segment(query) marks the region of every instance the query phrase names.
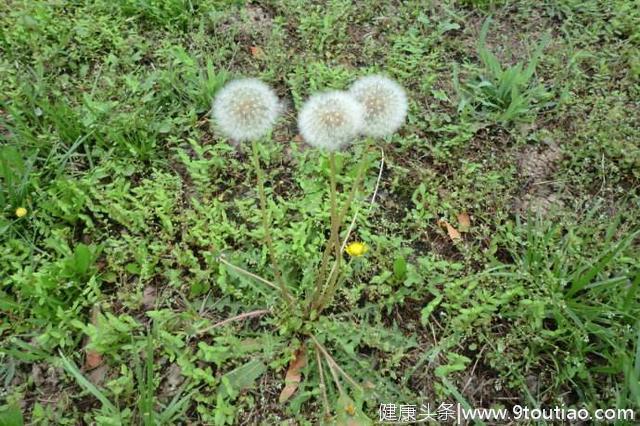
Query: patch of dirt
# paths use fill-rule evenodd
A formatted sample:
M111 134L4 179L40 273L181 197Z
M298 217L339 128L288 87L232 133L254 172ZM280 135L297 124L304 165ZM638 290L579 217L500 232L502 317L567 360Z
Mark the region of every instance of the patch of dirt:
M513 205L513 211L525 216L530 213L541 216L547 216L551 211L563 209L564 205L559 195L555 192L553 184L553 175L557 170L558 164L562 158L562 149L553 141L547 141L543 144L538 146L527 146L516 154L519 172L523 181L523 186Z
M50 391L56 390L60 382L60 378L62 375L62 369L54 366L45 362L41 363L33 363L31 373L35 386L43 392L41 393L48 394L52 392Z
M561 34L550 22L550 18L545 15L543 10L531 9L531 19L525 22L518 18L518 5L513 5L508 8L502 9L494 15L487 34L487 47L499 60L503 65L521 62L527 64L531 54L543 36L544 32L551 29L554 36ZM474 46L474 52L481 29L486 19L486 15L480 14L475 17L470 17L465 26L467 31L465 31L469 38L467 42L469 46Z
M532 194L528 193L522 198L517 201L515 207L519 213L525 215L528 213L541 216L547 216L554 211L562 209L565 205L560 198L555 193L542 193Z
M261 377L256 389L249 391L255 399L256 403L250 410L237 413L236 424L241 425L270 424L296 424L289 419L289 415L285 413L285 406L279 403L278 399L283 385L284 373L278 373L270 370Z
M166 369L166 371L163 375L165 379L162 384L160 389L159 398L164 401L168 401L175 395L179 388L185 380L180 367L177 364L173 363Z
M236 29L244 36L251 36L251 34L257 32L267 34L271 31L271 27L273 19L270 13L266 9L259 5L255 4L249 4L243 9L235 9L229 13L225 13L224 18L217 23L217 30L222 31L229 31Z
M253 27L262 32L267 32L270 30L272 23L272 17L269 12L260 6L253 4L248 4L245 9L249 20Z
M527 146L518 154L518 167L520 172L529 182L536 183L540 183L550 178L557 168L557 164L562 157L562 153L560 148L554 141L548 141L542 146Z
M3 123L8 123L10 118L8 113L4 110L0 108L0 135L4 138L8 139L13 136L12 135L10 131L5 127Z
M31 375L35 389L33 395L40 404L45 405L58 406L60 400L64 397L61 390L63 378L63 372L62 368L54 366L46 362L34 363L31 366ZM30 410L30 403L34 401L28 401L22 409Z
M143 291L142 304L145 310L150 310L154 308L156 304L156 302L158 295L158 291L156 287L150 286L146 286Z

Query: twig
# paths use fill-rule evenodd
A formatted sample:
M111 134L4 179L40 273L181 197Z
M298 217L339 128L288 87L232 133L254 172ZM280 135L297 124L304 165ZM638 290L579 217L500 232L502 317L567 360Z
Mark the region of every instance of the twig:
M271 312L270 310L258 310L245 313L229 318L219 322L200 330L195 333L197 334L201 334L211 330L215 328L220 327L229 323L249 318L257 317L262 316Z

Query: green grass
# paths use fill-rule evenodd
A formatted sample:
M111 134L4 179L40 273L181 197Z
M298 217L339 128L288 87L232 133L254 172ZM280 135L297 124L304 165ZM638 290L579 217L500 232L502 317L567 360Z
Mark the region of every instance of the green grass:
M509 407L640 408L640 187L639 102L640 80L638 12L632 1L508 1L420 2L275 0L270 2L121 0L107 1L9 1L0 5L0 358L0 424L278 424L291 420L303 424L377 421L379 404L459 403L469 407ZM298 141L295 114L308 95L324 89L344 89L359 76L382 71L406 87L411 103L406 126L374 148L359 145L337 155L339 203L344 206L362 163L365 176L345 222L359 210L352 239L368 244L366 256L343 260L343 278L333 300L318 318L308 319L302 309L285 308L276 290L221 262L220 258L271 281L276 280L266 245L250 145L234 148L211 127L209 117L212 97L228 80L253 75L273 86L288 108L269 138L259 143L257 156L263 169L273 248L291 292L300 300L311 294L330 230L329 158ZM287 402L278 402L288 366L302 347L308 356L297 391ZM440 220L463 231L461 213L469 213L472 226L453 242ZM370 205L380 167L380 146L386 159L375 203ZM98 353L103 365L91 370L86 359ZM558 148L558 158L544 157L552 141ZM26 217L15 217L19 206L28 210ZM527 212L536 202L547 207Z

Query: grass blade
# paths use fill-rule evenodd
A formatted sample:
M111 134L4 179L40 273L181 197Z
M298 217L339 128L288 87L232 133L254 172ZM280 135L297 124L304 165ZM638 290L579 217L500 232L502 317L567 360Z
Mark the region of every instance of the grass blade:
M67 358L60 351L59 355L61 359L63 366L67 372L71 374L79 385L91 394L102 403L103 407L105 407L114 414L119 415L119 409L105 396L103 392L92 383L88 381L73 362Z

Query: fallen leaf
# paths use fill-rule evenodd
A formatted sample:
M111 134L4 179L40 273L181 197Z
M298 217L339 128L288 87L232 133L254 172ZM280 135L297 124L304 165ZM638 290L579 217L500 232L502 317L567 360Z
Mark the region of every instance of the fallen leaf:
M87 371L95 369L103 363L103 359L101 355L97 352L92 350L87 349L86 352L84 368L86 372Z
M462 212L457 215L458 222L459 226L459 231L462 232L467 232L470 228L471 224L470 217L467 212Z
M441 227L445 227L449 236L452 241L457 241L461 239L461 235L459 231L454 228L451 224L444 220L439 220L438 222Z
M285 385L280 395L279 400L280 404L286 402L296 391L301 380L301 371L306 365L307 361L304 347L295 352L295 358L290 363L285 376Z
M258 46L250 46L250 48L249 49L251 54L254 58L261 59L265 57L265 54L262 48Z
M102 355L95 350L87 349L90 343L90 339L87 337L86 341L85 350L85 357L84 370L89 371L94 369L103 364L103 360ZM98 316L100 311L98 307L94 306L91 312L91 322L94 326L98 327Z

